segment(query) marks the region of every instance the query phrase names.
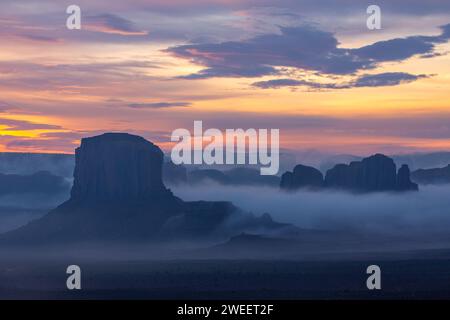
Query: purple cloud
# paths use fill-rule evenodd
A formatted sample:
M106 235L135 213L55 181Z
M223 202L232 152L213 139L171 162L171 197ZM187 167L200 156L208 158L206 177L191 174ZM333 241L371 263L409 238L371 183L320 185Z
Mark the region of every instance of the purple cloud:
M187 59L193 63L206 67L200 72L184 76L189 79L198 79L216 77L255 77L280 74L278 67L288 67L327 74L344 75L353 74L359 71L376 68L382 62L403 60L419 54L430 54L434 52L435 45L446 42L450 39L450 24L441 27L442 33L436 36L414 36L377 42L371 45L355 49L340 48L337 40L332 33L319 30L311 26L289 27L280 27L280 34L268 34L241 41L233 41L218 43L183 45L168 48L166 51L177 57Z
M187 102L158 102L154 103L134 103L128 104L128 107L132 108L143 109L147 108L154 109L168 108L177 107L187 107L191 105L191 103Z
M126 19L116 15L110 14L103 14L99 15L86 17L86 23L82 26L90 31L93 31L105 33L124 35L147 35L148 32L138 29L132 21Z
M55 125L45 124L35 123L23 120L19 120L0 118L0 126L4 126L8 127L1 130L5 131L26 130L52 130L63 129L59 126Z
M422 78L426 78L430 75L417 75L401 72L390 72L386 73L361 75L351 82L333 84L335 83L321 83L303 80L289 79L278 79L256 82L251 85L263 89L274 89L284 87L299 87L303 86L315 89L346 89L356 87L370 87L393 86L412 82Z
M63 40L59 38L46 36L42 35L32 34L21 34L17 35L19 36L26 39L39 42L54 43L59 43L63 41Z
M422 78L426 78L430 76L422 74L420 75L416 75L400 72L391 72L389 73L385 73L370 75L363 75L357 78L354 82L350 84L350 86L357 87L370 87L389 86L393 86L401 84L406 83L412 82Z
M5 112L10 110L15 109L12 105L4 101L0 101L0 112Z
M34 63L23 61L12 61L0 62L0 73L5 74L0 81L0 85L4 87L18 87L22 90L29 89L37 89L54 90L63 89L72 86L78 87L81 84L87 87L100 84L107 86L118 82L129 83L131 76L133 80L140 79L152 79L147 74L148 68L158 68L158 66L146 61L126 60L118 62L103 62L64 64L55 64L53 65Z

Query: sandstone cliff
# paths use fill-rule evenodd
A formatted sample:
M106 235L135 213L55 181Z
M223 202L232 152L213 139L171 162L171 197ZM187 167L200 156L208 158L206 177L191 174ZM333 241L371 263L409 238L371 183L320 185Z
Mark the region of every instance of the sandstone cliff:
M42 218L32 222L25 226L0 236L0 243L16 243L23 244L46 243L59 244L69 242L111 241L116 242L167 240L227 238L245 231L264 232L277 232L289 226L275 222L265 216L259 218L250 213L246 213L228 202L209 202L205 201L185 202L175 196L162 183L162 171L163 153L157 146L140 137L122 133L108 133L99 136L83 139L80 146L76 151L76 164L71 198Z

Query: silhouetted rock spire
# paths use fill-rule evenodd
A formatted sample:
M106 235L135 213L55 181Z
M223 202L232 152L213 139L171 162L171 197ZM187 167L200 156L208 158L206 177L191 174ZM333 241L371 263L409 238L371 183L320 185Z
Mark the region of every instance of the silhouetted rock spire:
M410 180L410 170L408 166L404 164L399 170L397 176L397 188L399 191L418 190L418 185Z

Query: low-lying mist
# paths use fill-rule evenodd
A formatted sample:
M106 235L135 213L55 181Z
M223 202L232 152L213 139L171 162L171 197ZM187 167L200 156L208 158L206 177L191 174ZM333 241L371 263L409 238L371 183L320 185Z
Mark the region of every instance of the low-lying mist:
M420 192L355 194L337 191L299 191L295 193L286 193L274 188L223 186L211 184L206 186L194 187L176 187L172 189L175 194L186 201L199 200L224 200L231 201L238 206L257 215L267 212L277 221L291 223L303 228L332 230L356 232L368 235L405 236L423 240L425 243L434 239L450 239L450 186L433 186L421 187Z
M293 193L287 193L271 187L225 186L211 183L200 186L182 185L171 188L174 194L185 201L205 200L210 201L229 201L244 210L259 216L268 212L276 222L290 223L303 229L319 230L320 232L306 233L312 236L300 239L300 243L306 246L298 252L311 252L326 251L338 244L337 250L355 252L367 249L381 251L450 248L450 186L422 186L419 192L355 194L341 191L300 191ZM11 230L39 217L68 198L68 194L51 197L39 197L35 195L27 195L0 197L0 232ZM109 244L100 250L106 255L119 256L141 255L154 259L168 256L175 257L190 256L190 247L195 248L198 244L181 242L171 243L163 251L160 244L131 247L127 245L113 254L108 253ZM98 250L91 243L87 243L84 248L75 250L78 253L82 252L87 256L97 256ZM209 247L215 243L204 243L201 247ZM54 252L59 250L54 249L45 251Z

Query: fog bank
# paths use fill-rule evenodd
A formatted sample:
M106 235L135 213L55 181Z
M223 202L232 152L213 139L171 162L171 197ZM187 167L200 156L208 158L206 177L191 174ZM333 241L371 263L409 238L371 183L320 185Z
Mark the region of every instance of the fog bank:
M421 187L420 192L398 193L387 193L353 194L345 192L331 191L312 192L308 191L300 191L296 193L284 193L275 188L245 187L230 187L215 185L210 185L199 187L179 187L173 188L174 193L186 201L195 200L224 200L231 201L243 209L258 214L269 212L275 220L292 223L303 228L352 231L370 234L422 236L424 240L433 237L450 237L450 186L433 186Z

